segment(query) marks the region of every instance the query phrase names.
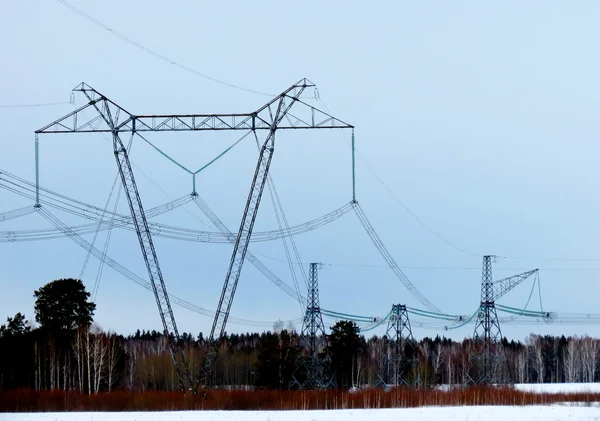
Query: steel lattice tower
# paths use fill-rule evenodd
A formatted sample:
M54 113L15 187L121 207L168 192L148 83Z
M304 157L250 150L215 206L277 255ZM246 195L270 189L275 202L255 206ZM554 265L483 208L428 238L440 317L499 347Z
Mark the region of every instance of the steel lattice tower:
M478 359L481 363L482 373L477 382L481 384L489 384L494 381L494 373L498 357L493 355L492 351L492 347L502 339L502 335L496 310L492 278L492 255L483 256L481 292L481 297L480 306L474 331L474 340L478 348Z
M324 389L329 388L335 385L331 371L329 356L323 352L319 353L319 336L325 339L326 335L319 302L318 271L320 263L311 263L309 271L309 280L307 300L307 304L301 332L301 343L304 349L308 351L308 355L300 357L297 362L298 366L292 376L292 380L290 384L290 388L296 387L302 389Z
M391 347L388 346L381 363L381 371L378 383L386 385L393 384L391 385L409 384L407 376L412 368L415 366L414 349L414 340L406 305L398 304L393 305L386 332L387 337L391 342Z
M538 272L538 269L533 270L495 281L492 280L492 260L495 256L487 255L483 257L481 292L481 300L473 336L475 348L475 359L480 372L474 383L483 384L490 384L494 382L502 381L496 374L502 363L506 360L501 343L503 337L501 331L500 325L496 310L495 302L501 297L534 274Z
M180 379L181 388L194 399L199 386L205 388L209 386L219 344L223 337L264 189L267 181L275 146L275 133L283 130L344 128L353 130L353 126L309 105L300 98L307 88L317 88L312 82L303 78L259 108L246 113L140 115L131 113L85 83L80 84L73 90L85 96L85 105L35 131L36 185L36 207L41 209L39 178L39 144L38 135L55 133L104 133L112 135L113 150L148 273L163 325L163 331L168 341L172 357ZM179 343L179 335L152 237L127 153L120 136L126 133L141 136L140 132L180 132L227 131L233 130L253 133L258 142L258 132L268 133L262 145L239 229L233 238L234 247L208 340L206 358L198 377L192 375L184 353ZM195 195L195 173L191 173ZM354 196L354 161L353 157L353 200ZM92 112L93 116L86 116L86 111Z

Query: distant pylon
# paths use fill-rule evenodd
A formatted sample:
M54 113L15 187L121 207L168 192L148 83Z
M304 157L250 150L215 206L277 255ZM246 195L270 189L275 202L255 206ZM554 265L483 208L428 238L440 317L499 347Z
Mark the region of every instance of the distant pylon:
M324 350L326 335L319 302L318 271L320 263L310 263L309 280L307 300L307 305L300 337L304 353L297 361L297 367L292 376L292 380L290 384L290 388L310 389L327 389L335 386L330 364L330 358ZM319 338L324 339L320 345Z
M415 357L414 340L406 305L394 304L392 308L387 328L386 335L389 341L386 348L380 365L381 369L379 376L378 384L382 384L386 386L391 385L411 384L410 377L415 374L410 372L415 368Z
M495 302L530 277L538 273L538 268L515 275L494 281L492 279L492 260L495 256L487 255L483 257L481 292L481 298L473 338L474 351L470 353L470 358L472 370L471 381L477 384L487 384L510 381L510 362L506 357L502 343L503 339L497 314Z
M504 355L502 350L498 349L498 344L502 339L502 335L495 305L495 298L492 277L492 258L496 256L487 255L483 257L480 307L478 313L473 336L475 348L475 355L479 372L474 379L476 384L490 384L498 381L496 374L503 359Z

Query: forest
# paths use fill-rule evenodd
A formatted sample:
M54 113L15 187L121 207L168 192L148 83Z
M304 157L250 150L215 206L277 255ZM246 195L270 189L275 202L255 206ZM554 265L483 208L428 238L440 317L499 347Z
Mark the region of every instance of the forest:
M88 395L118 391L141 392L179 390L178 377L172 362L166 337L159 331L138 331L126 336L103 330L92 321L95 308L80 279L61 279L49 283L35 291L35 326L21 313L7 317L6 323L0 326L0 393L13 390L52 391L56 390L73 391ZM220 344L212 386L229 390L289 390L299 361L306 352L298 332L283 329L282 323L275 323L272 331L241 334L228 334ZM506 357L497 369L507 381L521 383L593 382L599 380L600 340L586 336L544 336L530 334L524 342L503 340L495 350ZM384 336L364 337L353 322L342 320L335 324L327 336L319 338L320 352L329 356L328 365L337 389L353 389L379 385L389 377L389 358L395 343ZM473 358L477 345L471 338L459 342L437 336L433 338L426 337L406 344L404 354L413 364L404 372L406 385L427 388L443 384L468 385L477 374ZM193 373L199 373L207 344L202 334L182 333L180 341Z

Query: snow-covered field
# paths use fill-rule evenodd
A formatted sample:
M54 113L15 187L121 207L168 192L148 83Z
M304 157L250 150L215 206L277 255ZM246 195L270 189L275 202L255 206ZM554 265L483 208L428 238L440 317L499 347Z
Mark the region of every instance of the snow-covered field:
M577 407L562 405L511 407L507 406L431 407L400 409L305 411L244 411L148 412L113 413L99 412L61 413L32 413L0 414L0 421L93 421L193 421L358 421L394 421L399 420L422 421L460 421L464 420L475 421L542 421L562 420L577 421L600 420L600 407Z
M546 383L544 384L514 384L515 389L525 392L531 392L543 394L570 393L600 393L600 383ZM459 387L461 386L447 385L440 385L435 388L442 390L449 390L455 387Z
M600 383L551 383L547 384L515 384L515 388L521 391L539 393L577 393L581 392L588 393L600 393Z

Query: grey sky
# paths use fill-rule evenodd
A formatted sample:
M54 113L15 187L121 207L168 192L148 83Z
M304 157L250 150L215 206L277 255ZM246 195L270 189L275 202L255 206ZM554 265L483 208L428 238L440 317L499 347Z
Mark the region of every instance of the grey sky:
M539 266L545 309L560 312L597 312L599 262L547 260L541 257L600 258L597 147L600 63L596 55L600 6L595 2L379 2L375 5L343 2L239 2L235 7L219 2L131 2L71 0L73 5L134 40L202 73L255 90L278 93L304 76L317 84L321 98L334 115L356 126L357 147L393 192L431 229L468 252L525 258L498 260L494 267L496 279ZM56 1L7 2L0 17L1 57L0 105L68 101L71 88L83 80L133 113L248 112L257 108L269 98L216 84L151 56L99 28ZM361 160L357 161L357 198L391 253L424 295L445 312L470 314L478 305L481 258L449 246L417 223L389 194ZM334 210L351 199L350 148L339 132L322 130L278 135L272 173L291 225L300 223ZM41 181L44 186L102 207L117 171L110 142L100 135L48 135L41 138ZM33 318L33 290L56 278L79 276L86 253L68 239L41 242L2 244L2 275L0 279L0 318L20 311ZM169 291L205 308L215 309L232 247L155 239ZM351 314L385 315L394 302L419 306L388 268L327 266L320 273L322 306ZM198 177L199 192L231 229L237 229L256 161L256 147L250 137ZM152 295L106 267L99 290L97 321L103 328L129 334L137 328L160 329L160 322ZM384 265L352 212L327 227L296 238L304 262ZM0 109L2 157L0 168L33 181L33 131L74 109L67 106ZM136 138L131 156L146 209L190 192L191 178ZM301 316L299 306L246 263L231 316L255 320L295 319ZM149 139L188 166L199 168L232 143L239 132L150 135ZM115 231L108 254L144 278L145 270L136 238L131 232ZM600 334L600 326L519 326L504 324L503 334L520 340L532 331L560 334ZM287 264L270 258L286 260L280 240L250 246L274 272L291 285ZM208 222L193 205L186 206L199 220L181 209L156 219L169 224L206 229ZM181 331L208 331L211 319L174 307ZM48 228L50 224L36 214L0 224L2 230ZM277 229L270 199L265 194L255 229ZM504 304L522 308L531 289L531 280L502 300ZM0 189L1 212L30 203ZM83 279L90 290L96 277L98 263L93 257ZM53 211L70 225L87 221ZM450 334L456 338L472 335L471 325ZM263 330L231 324L227 331ZM439 333L414 327L417 337ZM118 209L128 212L123 196ZM448 266L473 269L433 269Z

